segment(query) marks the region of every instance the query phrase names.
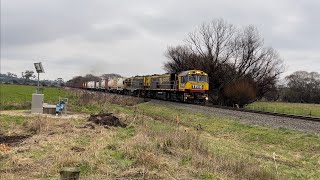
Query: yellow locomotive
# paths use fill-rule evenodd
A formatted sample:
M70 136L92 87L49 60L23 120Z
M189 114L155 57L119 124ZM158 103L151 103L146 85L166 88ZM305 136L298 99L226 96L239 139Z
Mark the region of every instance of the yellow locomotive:
M143 97L155 98L159 99L168 100L188 102L197 103L205 103L208 98L207 94L209 89L208 74L200 70L187 70L189 71L184 71L178 74L172 73L157 75L159 74L144 76L138 76L125 79L123 83L124 85L123 93Z

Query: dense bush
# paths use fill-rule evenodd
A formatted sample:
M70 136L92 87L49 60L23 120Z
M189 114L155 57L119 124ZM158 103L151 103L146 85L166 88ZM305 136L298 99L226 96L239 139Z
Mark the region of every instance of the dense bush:
M240 108L241 107L242 107L249 102L250 102L256 98L256 92L255 85L247 80L239 80L237 81L227 85L226 86L224 90L223 95L225 98L227 102L224 104L238 104Z

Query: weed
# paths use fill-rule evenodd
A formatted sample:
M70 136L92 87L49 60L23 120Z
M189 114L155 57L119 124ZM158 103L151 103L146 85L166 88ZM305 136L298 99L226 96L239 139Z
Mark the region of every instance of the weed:
M78 167L80 168L80 173L84 175L85 175L89 174L95 170L95 168L91 166L89 162L85 160L83 160L79 162L77 166Z
M183 155L181 162L180 163L182 166L187 165L189 165L192 161L192 156L186 155L184 157Z
M206 172L205 173L200 175L200 178L204 180L206 180L219 179L215 177L212 173Z
M129 138L133 136L134 136L135 132L135 128L132 126L126 128L122 128L117 131L117 135L116 136L120 139L124 139Z

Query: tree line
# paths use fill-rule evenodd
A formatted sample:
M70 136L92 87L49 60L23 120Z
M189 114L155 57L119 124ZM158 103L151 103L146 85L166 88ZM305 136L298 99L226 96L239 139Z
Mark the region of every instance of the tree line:
M320 74L316 72L296 71L290 75L285 77L285 81L284 84L278 86L278 88L273 91L271 91L265 96L266 100L273 101L281 101L297 103L313 103L320 104Z
M37 85L37 80L36 76L32 70L27 70L23 72L22 72L20 77L16 74L9 72L6 73L8 74L4 74L0 73L0 83L8 84L12 84L31 85ZM64 86L64 81L62 78L58 78L54 80L40 80L40 84L43 86L56 86L61 87L59 86Z

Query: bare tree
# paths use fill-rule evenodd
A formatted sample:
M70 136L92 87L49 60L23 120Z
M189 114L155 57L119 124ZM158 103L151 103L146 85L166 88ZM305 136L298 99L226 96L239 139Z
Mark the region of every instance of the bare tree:
M210 23L204 23L193 32L189 33L188 39L186 40L189 46L193 53L198 54L206 60L206 63L211 63L214 67L218 67L221 64L227 63L233 53L234 47L234 38L236 30L233 25L229 24L222 19L212 20Z
M257 96L260 98L269 91L274 88L275 83L279 76L283 71L283 62L280 57L277 51L270 47L264 47L263 40L259 34L258 30L253 26L248 26L239 34L236 41L237 43L236 53L234 53L233 60L233 66L237 74L232 79L238 79L249 75L252 78L257 82Z
M176 47L168 47L168 48L165 54L166 57L171 60L171 61L164 64L164 68L167 72L174 73L180 72L184 70L189 69L192 67L200 66L201 64L200 60L201 58L197 56L186 46L178 46Z
M166 55L169 61L163 67L169 72L176 72L189 69L200 69L206 71L209 75L211 91L212 96L223 97L224 88L228 85L240 80L249 81L253 81L256 83L249 83L256 92L256 96L249 96L260 98L274 87L275 82L283 70L282 61L277 51L270 47L265 47L262 39L257 29L253 26L249 26L242 29L238 29L234 26L221 19L217 19L208 23L204 23L191 33L186 40L186 45L168 48Z

